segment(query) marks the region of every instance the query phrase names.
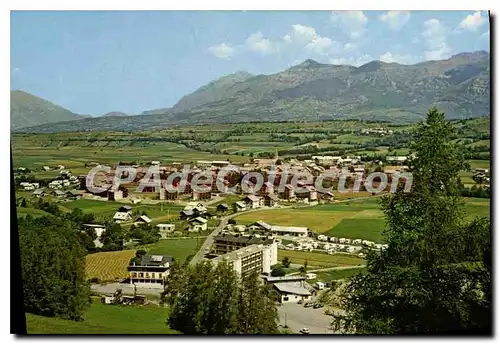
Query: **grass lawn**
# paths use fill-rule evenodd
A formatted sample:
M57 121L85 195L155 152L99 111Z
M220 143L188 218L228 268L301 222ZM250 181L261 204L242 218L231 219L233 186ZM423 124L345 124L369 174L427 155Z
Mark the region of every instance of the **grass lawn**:
M325 253L311 252L294 251L282 250L278 250L278 261L280 262L286 257L290 258L291 263L298 264L303 264L307 259L308 268L320 268L331 267L350 266L363 265L365 262L365 260L351 255L345 254L338 254L330 255Z
M78 322L57 318L45 317L27 313L26 317L27 334L179 334L179 332L169 329L166 324L167 310L161 307L152 305L141 306L106 305L101 303L95 297L91 306L84 316L84 321Z
M96 277L101 281L109 281L114 280L117 278L125 278L129 276L127 269L128 264L131 258L135 256L135 250L122 250L124 251L101 252L90 254L86 256L86 274L89 279Z
M191 238L187 239L173 239L161 240L156 243L142 246L147 250L149 254L168 255L173 256L178 264L182 265L187 258L197 252L197 248L201 246L205 240L205 238ZM139 245L136 249L142 248Z
M365 219L361 218L344 218L335 226L323 234L336 237L343 237L353 239L360 239L373 241L377 243L383 242L382 233L385 227L385 220L382 218Z
M485 217L490 219L490 199L480 198L465 198L466 208L466 212L469 218L472 219L476 217Z

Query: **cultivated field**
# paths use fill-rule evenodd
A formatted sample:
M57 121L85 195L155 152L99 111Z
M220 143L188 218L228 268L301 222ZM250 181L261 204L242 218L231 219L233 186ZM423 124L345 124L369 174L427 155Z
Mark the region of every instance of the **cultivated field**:
M26 318L27 333L30 334L174 334L178 332L167 327L165 322L168 314L166 309L161 307L152 305L144 306L135 306L109 305L101 304L99 299L93 297L93 302L90 308L84 315L84 320L80 322L65 320L58 318L45 317L27 313Z
M197 248L201 246L205 240L205 237L201 237L199 238L193 238L173 239L161 240L158 242L150 245L138 246L136 249L143 247L147 250L149 254L168 255L173 256L176 261L176 263L182 265L189 256L193 255L197 252ZM198 233L201 235L203 233Z
M128 277L127 267L131 258L135 256L135 250L122 250L124 251L102 252L90 254L86 256L86 270L87 278L97 278L101 281L112 281L118 278L124 278Z

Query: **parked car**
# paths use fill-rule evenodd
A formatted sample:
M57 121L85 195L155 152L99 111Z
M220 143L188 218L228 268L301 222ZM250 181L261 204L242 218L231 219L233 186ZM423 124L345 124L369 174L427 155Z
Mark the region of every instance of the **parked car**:
M316 303L318 304L314 304L313 307L315 309L321 308L324 306L322 304Z
M301 304L303 303L303 302L302 298L301 300L300 300L296 303Z
M304 307L309 308L307 307L311 307L314 305L310 302L306 302L304 305Z
M302 334L310 334L310 332L308 328L302 328L299 332Z

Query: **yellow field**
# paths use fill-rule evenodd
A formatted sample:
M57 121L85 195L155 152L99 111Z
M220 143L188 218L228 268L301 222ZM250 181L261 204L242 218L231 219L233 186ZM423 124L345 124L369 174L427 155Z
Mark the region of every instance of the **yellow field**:
M102 252L86 255L86 270L87 278L92 278L97 277L101 281L113 280L117 278L123 278L128 277L127 267L131 258L135 256L135 250L123 250L125 251L106 252Z

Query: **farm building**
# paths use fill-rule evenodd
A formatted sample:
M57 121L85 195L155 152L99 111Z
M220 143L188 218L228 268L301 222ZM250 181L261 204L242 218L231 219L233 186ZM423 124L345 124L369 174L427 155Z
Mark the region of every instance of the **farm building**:
M272 284L274 289L280 294L280 303L291 302L297 302L301 300L304 302L312 300L314 288L305 281L306 277L298 275L294 276L272 277L269 276L264 278L267 284Z
M247 210L247 206L245 202L241 201L239 201L234 203L234 206L237 212L243 211Z
M201 203L197 202L189 202L185 207L180 213L180 217L181 219L185 219L194 218L204 214L207 212L207 208Z
M42 189L37 189L39 190L35 190L32 194L32 196L37 197L42 197L46 195L45 191Z
M66 194L67 198L75 200L82 198L84 193L83 190L70 190L66 192Z

